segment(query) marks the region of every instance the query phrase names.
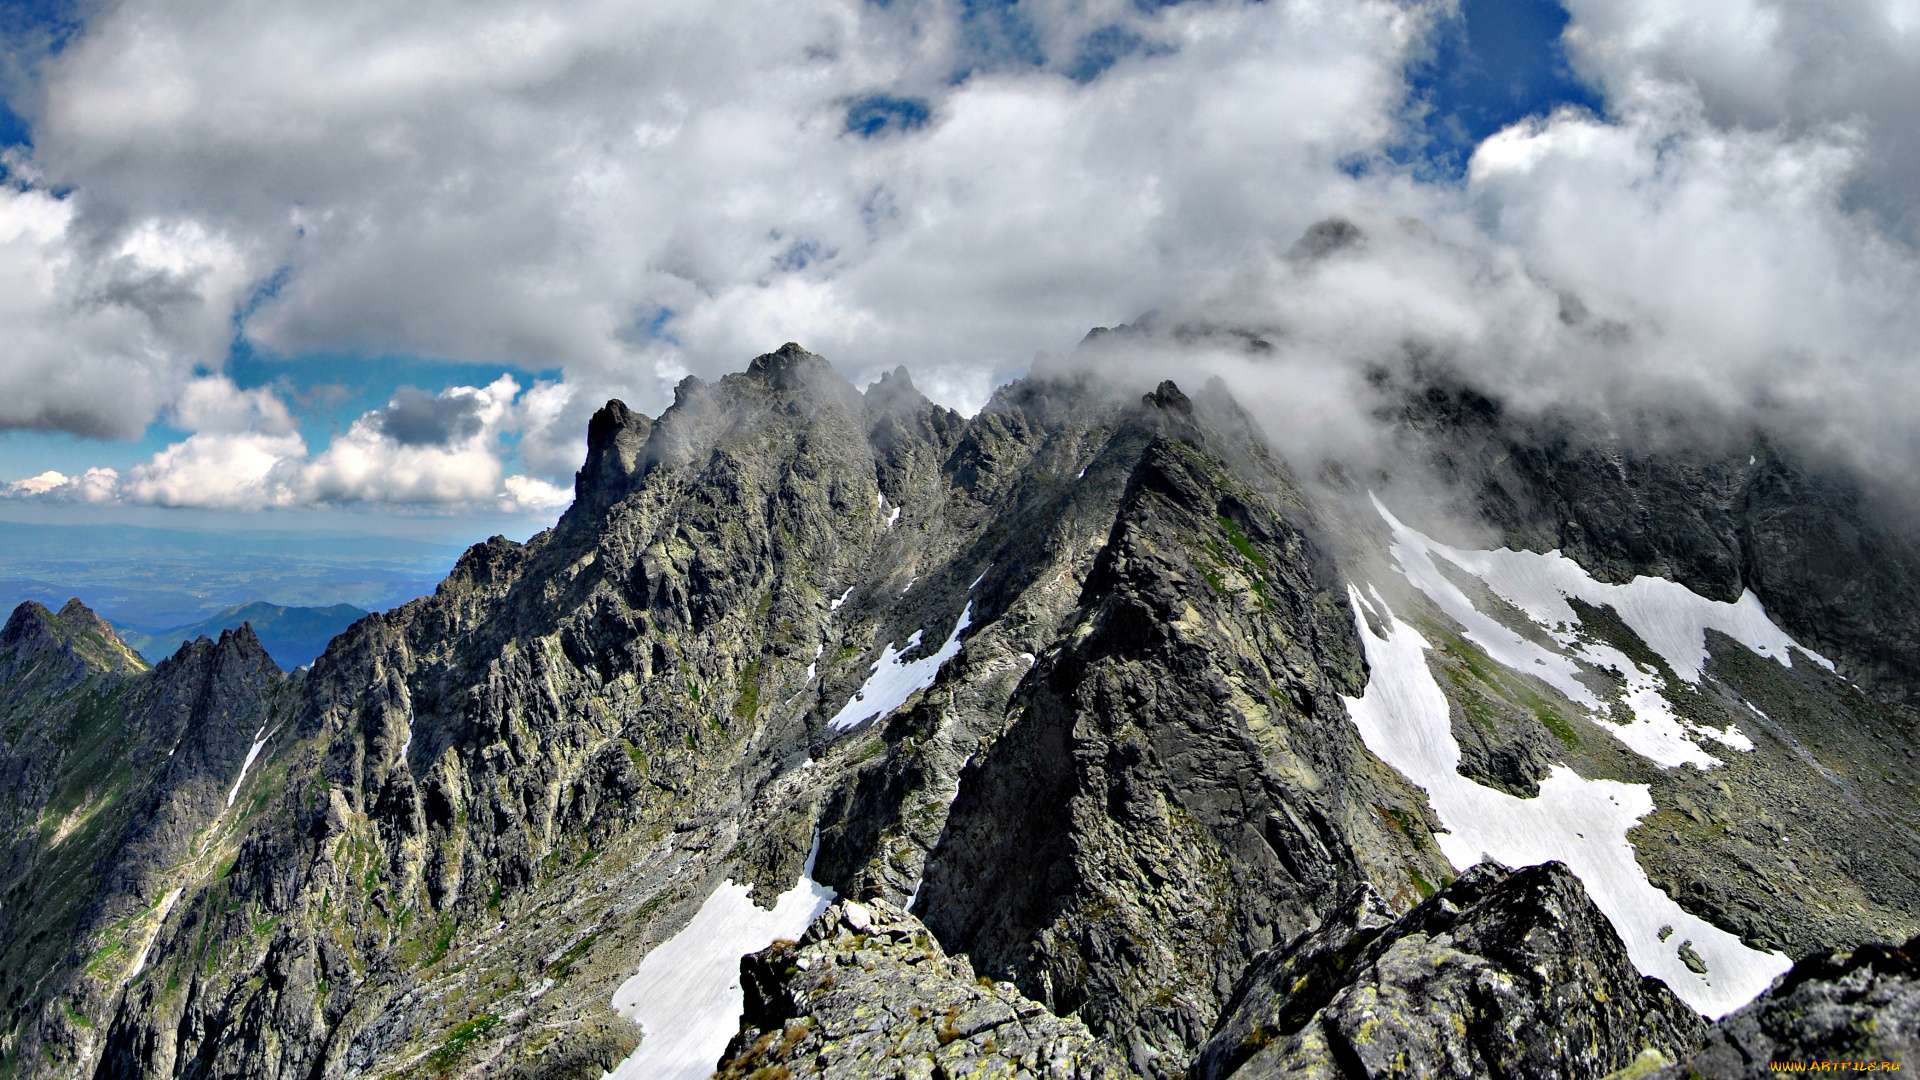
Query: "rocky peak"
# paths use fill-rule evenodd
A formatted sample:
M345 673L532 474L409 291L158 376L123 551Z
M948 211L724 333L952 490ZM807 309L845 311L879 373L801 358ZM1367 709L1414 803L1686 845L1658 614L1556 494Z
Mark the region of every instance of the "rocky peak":
M897 367L869 386L862 396L868 439L874 454L877 481L883 494L897 505L906 502L912 492L932 482L965 427L965 419L956 412L934 404L916 389L905 367Z
M591 508L603 509L625 495L640 464L641 454L655 423L643 414L636 413L620 400L611 398L591 419L588 429L588 446L585 461L575 478L576 505L584 504Z
M1172 380L1164 380L1153 391L1143 396L1143 404L1173 414L1188 416L1193 416L1193 403Z
M798 389L814 378L824 374L837 376L828 362L794 342L788 342L775 351L758 356L750 363L746 373L748 377L758 379L775 389L788 390Z
M870 385L863 395L870 408L887 408L905 404L907 411L915 411L925 399L912 381L909 371L903 364L890 371L882 373L879 379Z
M745 997L744 1026L729 1046L717 1076L725 1080L763 1080L770 1077L1045 1077L1049 1080L1121 1080L1130 1076L1118 1056L1074 1017L1056 1017L1010 984L978 978L964 956L949 957L920 921L883 900L831 904L797 942L783 942L741 959L741 983Z
M76 597L70 599L57 614L58 620L74 632L97 634L117 638L114 628Z
M183 642L173 655L162 661L157 670L171 671L186 664L210 669L238 664L245 666L265 666L278 673L279 669L264 648L249 622L243 622L239 628L223 629L216 640L205 635Z
M1201 446L1205 440L1201 427L1195 416L1194 403L1172 380L1160 382L1155 390L1142 397L1142 405L1153 412L1160 427L1167 436L1195 447Z
M461 582L484 586L506 584L522 564L526 546L497 534L480 544L475 544L462 553L448 577L448 582Z
M26 601L17 606L0 633L0 647L14 648L41 641L58 641L59 631L55 624L55 616L43 605L35 601Z
M249 622L243 622L239 628L223 630L214 650L217 664L226 665L232 664L247 668L262 668L274 674L281 674L280 669L267 652Z
M67 656L79 668L88 671L138 671L147 666L118 636L110 625L75 597L56 614L37 602L28 601L19 605L0 632L0 651L10 654L12 666L51 655Z

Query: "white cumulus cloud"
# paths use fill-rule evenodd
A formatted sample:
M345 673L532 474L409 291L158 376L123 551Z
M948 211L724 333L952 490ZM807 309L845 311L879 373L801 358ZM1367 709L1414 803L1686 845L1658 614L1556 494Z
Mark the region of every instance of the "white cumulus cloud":
M198 380L182 397L173 415L205 426L127 470L91 469L75 478L51 471L0 488L3 497L54 502L105 502L242 511L318 505L385 504L519 514L555 512L571 502L572 489L524 475L506 476L508 448L501 437L549 420L556 407L552 390L525 394L509 375L483 387L456 386L432 395L405 387L383 408L365 413L316 456L296 429L283 402L268 389L241 391L221 377Z
M1364 369L1417 343L1518 401L1697 401L1702 409L1763 420L1876 461L1920 460L1911 438L1920 146L1920 11L1908 0L1716 0L1690 5L1568 0L1567 55L1605 107L1530 119L1480 145L1465 178L1432 180L1392 158L1414 119L1405 72L1454 9L1442 2L1201 0L1157 8L1114 0L1031 0L990 10L949 0L730 0L729 4L424 0L416 4L126 0L97 10L22 99L34 145L8 157L12 187L0 189L0 327L16 356L0 368L0 425L128 437L159 416L194 434L121 478L123 496L232 505L511 499L499 434L516 436L524 499L555 498L580 458L586 417L611 395L656 412L684 374L713 377L786 340L800 340L857 379L904 362L940 400L970 409L1035 355L1146 311L1255 329L1276 347L1242 384L1275 423L1305 430L1365 422ZM311 455L263 392L220 389L221 362L235 333L271 353L423 354L564 374L501 400L490 387L402 396ZM1360 222L1369 240L1332 258L1303 262L1286 254L1309 224L1335 214Z

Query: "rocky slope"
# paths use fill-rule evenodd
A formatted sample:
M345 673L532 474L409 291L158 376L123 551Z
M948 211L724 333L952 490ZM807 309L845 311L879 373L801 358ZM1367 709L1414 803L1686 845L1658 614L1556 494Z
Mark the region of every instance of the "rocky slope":
M1659 981L1637 974L1614 930L1563 864L1550 863L1514 872L1484 862L1398 920L1369 886L1355 891L1321 926L1250 964L1219 1027L1194 1064L1195 1080L1255 1080L1268 1077L1604 1077L1649 1050L1667 1057L1683 1053L1698 1041L1702 1022Z
M184 893L204 888L227 870L241 837L269 799L273 780L255 760L267 728L283 720L290 700L287 682L247 628L187 645L151 670L98 618L75 600L56 615L31 602L18 608L0 633L0 707L4 712L7 861L0 912L0 978L7 1004L6 1062L13 1070L74 1076L91 1070L121 990L148 963L153 943ZM254 763L253 787L242 786L246 763Z
M433 596L358 621L307 670L282 675L247 630L192 644L150 670L85 609L20 608L0 637L0 817L9 827L0 957L7 1013L0 1072L33 1077L592 1077L663 1044L621 992L650 955L703 956L688 980L725 991L739 953L707 955L681 930L800 920L744 967L748 1032L726 1048L737 1010L719 996L721 1038L685 1075L704 1076L726 1053L734 1073L1227 1076L1283 1060L1342 1076L1418 1069L1599 1076L1649 1050L1676 1060L1697 1050L1700 1024L1647 970L1694 994L1727 957L1789 958L1920 929L1906 653L1866 640L1896 612L1702 629L1697 657L1610 594L1576 583L1566 624L1542 625L1472 553L1421 549L1356 487L1302 486L1221 387L1115 387L1069 364L1036 370L968 419L928 402L900 369L862 392L792 344L713 384L689 378L657 419L612 401L593 418L575 503L552 531L475 545ZM1567 870L1477 870L1451 796L1531 814L1572 789L1606 796L1626 868L1601 881L1568 831ZM1409 437L1453 453L1463 475L1512 476L1483 427L1424 406L1407 414ZM1575 457L1528 474L1540 513L1485 515L1523 542L1605 464ZM1624 542L1568 549L1595 581L1718 563ZM1438 714L1429 775L1361 720L1416 705ZM1699 920L1698 945L1622 921L1621 881ZM1678 576L1721 600L1731 584L1803 580L1744 568L1732 579ZM1900 571L1871 544L1851 581ZM802 934L825 890L866 906L833 905Z
M759 1076L902 1076L928 1080L934 1077L1026 1075L1047 1080L1118 1080L1127 1075L1117 1056L1074 1019L1058 1017L1011 986L976 976L965 957L948 957L920 921L882 901L836 904L823 913L797 942L781 942L742 959L744 1006L741 1031L729 1046L718 1074L729 1079Z

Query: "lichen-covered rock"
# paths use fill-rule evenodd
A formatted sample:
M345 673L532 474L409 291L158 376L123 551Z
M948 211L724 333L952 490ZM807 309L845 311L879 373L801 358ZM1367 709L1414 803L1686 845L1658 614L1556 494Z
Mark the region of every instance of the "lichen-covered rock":
M1803 959L1758 999L1709 1028L1702 1047L1682 1062L1647 1074L1662 1080L1739 1080L1774 1075L1773 1063L1848 1063L1848 1068L1830 1071L1852 1071L1851 1063L1899 1063L1911 1067L1920 1062L1920 936L1900 946L1867 945L1848 952L1830 952Z
M1258 1080L1284 1076L1353 1080L1385 1078L1599 1078L1625 1066L1644 1048L1672 1057L1694 1045L1703 1023L1661 983L1636 973L1617 934L1564 865L1549 863L1514 872L1483 862L1396 922L1371 888L1356 890L1320 927L1257 959L1237 989L1229 1009L1191 1071L1196 1080Z
M1057 1017L1007 983L977 978L965 957L948 957L920 921L880 899L865 904L846 902L830 906L797 942L781 942L741 960L746 1025L729 1047L719 1075L734 1080L769 1077L827 1077L839 1080L1032 1077L1036 1080L1119 1080L1130 1075L1116 1056L1073 1017Z

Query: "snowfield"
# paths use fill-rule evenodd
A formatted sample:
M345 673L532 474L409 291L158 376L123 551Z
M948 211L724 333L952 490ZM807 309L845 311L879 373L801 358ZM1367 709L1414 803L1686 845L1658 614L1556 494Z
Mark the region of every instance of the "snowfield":
M811 875L818 852L818 837L796 886L779 896L771 912L753 905L748 888L725 880L708 898L687 926L647 955L636 973L617 988L611 1005L617 1013L639 1023L644 1032L641 1045L602 1080L707 1080L738 1027L744 1003L739 977L741 956L767 948L775 939L796 939L837 896L834 891L813 881Z
M1688 913L1648 881L1625 834L1654 807L1647 786L1582 778L1565 766L1555 766L1535 799L1523 799L1481 785L1457 773L1461 753L1451 731L1448 702L1426 663L1427 640L1393 613L1376 591L1371 604L1353 587L1348 588L1371 675L1362 698L1343 698L1366 747L1423 789L1447 831L1434 837L1449 860L1461 871L1487 857L1514 868L1558 859L1573 870L1622 939L1637 970L1664 981L1683 1001L1714 1020L1749 1002L1792 964L1784 953L1749 950L1738 938ZM1683 944L1704 961L1704 975L1690 970L1681 956ZM1385 636L1373 634L1362 608L1387 625Z
M890 641L864 683L829 722L835 730L846 731L876 717L883 717L901 706L915 693L932 685L942 665L961 651L960 635L971 625L971 601L961 614L949 636L937 651L918 660L906 661L899 658L918 647L922 639L922 632L917 630L909 637L904 648L897 651Z
M1721 730L1694 724L1676 715L1663 695L1668 680L1658 671L1637 663L1612 646L1580 637L1580 621L1568 601L1575 598L1595 607L1610 607L1684 682L1698 684L1707 657L1706 630L1716 629L1760 654L1791 668L1793 649L1832 671L1832 662L1797 643L1769 619L1759 601L1749 590L1734 604L1708 599L1675 582L1643 576L1621 586L1600 582L1557 551L1544 554L1506 549L1487 551L1463 550L1437 542L1399 521L1375 497L1374 506L1392 529L1391 551L1407 579L1461 627L1466 638L1504 666L1540 678L1580 706L1625 745L1665 768L1689 765L1705 770L1722 764L1695 741L1701 736L1742 752L1754 746L1734 725ZM1462 590L1440 570L1436 557L1474 577L1541 628L1559 650L1528 639L1476 608ZM1627 683L1622 698L1634 718L1627 724L1615 723L1605 702L1578 678L1583 663L1618 673Z
M139 976L144 969L151 949L168 916L185 889L178 887L167 893L153 911L154 923L127 977L128 982Z
M263 726L257 733L240 771L226 799L226 807L231 808L249 770L274 732L270 732Z

